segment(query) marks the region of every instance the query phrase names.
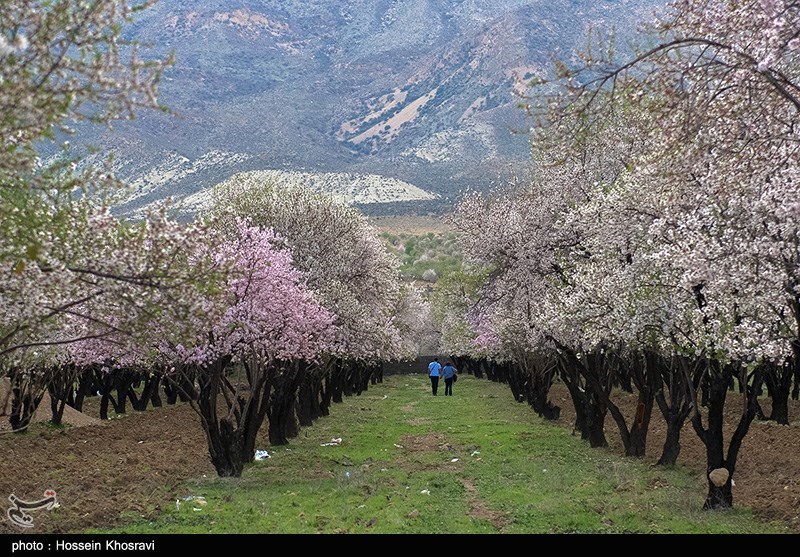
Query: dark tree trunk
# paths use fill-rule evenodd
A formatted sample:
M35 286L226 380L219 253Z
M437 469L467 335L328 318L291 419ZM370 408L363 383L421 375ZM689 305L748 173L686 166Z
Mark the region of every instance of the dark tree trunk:
M62 424L63 415L66 405L66 399L61 399L53 398L51 394L50 402L51 410L51 424L58 426Z
M772 409L770 419L782 425L789 425L788 404L789 390L787 387L786 390L772 395Z
M459 372L459 373L475 375L474 370L474 363L472 359L466 357L456 356L451 356L452 361Z
M662 465L676 465L680 451L680 437L685 422L693 408L692 389L689 382L697 373L688 371L690 363L686 357L674 356L668 364L662 365L661 381L659 381L655 394L656 401L665 421L667 429L662 452L657 464ZM665 388L669 397L668 402Z
M346 380L347 368L349 364L345 362L341 359L337 359L334 365L328 384L328 388L330 391L330 396L329 400L334 403L341 403L343 400L343 386Z
M150 402L153 408L157 408L162 407L162 401L160 395L160 389L161 381L163 376L159 376L157 382L155 386L151 391Z
M544 362L537 366L533 365L533 369L528 370L525 382L525 397L530 405L537 414L545 419L554 421L559 419L560 415L560 407L549 401L549 392L555 376L556 366L548 362Z
M96 381L100 388L101 399L100 404L100 419L105 420L109 419L108 416L109 405L112 401L113 397L112 391L116 375L117 370L107 371L97 368L95 368ZM113 404L116 409L117 405L114 400Z
M250 385L250 400L246 403L240 427L243 431L243 459L246 464L254 461L255 457L257 435L267 415L269 403L271 396L271 386L267 378L269 374L262 369L255 369L260 363L255 363L251 366L246 366ZM271 366L286 365L283 363L277 364L273 362Z
M680 451L680 427L676 428L674 424L668 421L665 441L662 450L662 452L657 464L667 466L676 464Z
M195 386L197 379L197 372L191 368L178 367L176 370L169 373L165 373L162 381L167 402L167 404L174 405L180 400L182 402L189 402L197 399L199 395L198 390Z
M254 460L256 435L266 415L267 407L268 391L265 366L271 365L255 357L244 361L238 372L245 374L246 384L239 380L233 384L227 375L231 357L221 358L198 372L196 376L199 387L196 392L196 402L193 406L200 416L204 431L208 442L210 459L220 477L237 477L241 475L245 464ZM225 407L221 412L218 406L219 401L224 401Z
M758 367L748 375L745 369L734 364L724 365L714 361L704 363L709 368L701 385L707 397L708 405L707 427L703 428L702 417L696 412L692 419L694 430L706 447L708 492L703 509L714 509L731 508L733 504L732 483L737 459L741 444L748 431L756 412L755 401L763 380L762 367ZM744 388L745 405L736 429L731 437L726 455L723 436L724 418L724 406L731 382L737 375ZM721 469L727 470L727 480L718 486L712 479L712 472Z
M706 500L704 504L705 509L729 508L733 506L733 500L731 486L730 469L725 466L723 434L724 419L723 414L724 406L729 383L729 372L726 365L721 372L717 373L712 371L708 380L704 382L703 389L707 403L708 411L708 427L704 431L699 423L699 416L692 421L696 431L700 429L702 433L698 432L706 447L707 459L707 475L708 491ZM729 474L728 482L721 486L716 486L708 476L713 470L726 468Z
M305 362L298 362L280 369L275 369L274 373L270 373L268 381L271 392L267 410L269 441L271 446L285 445L289 443L289 439L297 436L299 432L296 414L296 401L298 388L305 370Z
M320 410L323 416L328 416L330 412L330 406L332 402L332 391L331 384L333 372L333 368L327 368L319 384L320 392ZM335 367L335 362L332 366Z
M135 411L145 411L148 405L154 397L158 398L157 395L161 381L161 375L156 373L142 373L140 377L143 387L141 395L137 396L135 390L131 388L127 391L132 406ZM160 399L158 399L159 403L160 406Z
M11 409L9 420L12 430L16 433L22 433L26 431L47 389L48 378L51 374L51 370L36 370L32 374L15 370L8 372L11 389Z
M133 384L137 378L137 374L129 369L124 369L122 370L117 370L115 384L117 396L112 401L115 405L115 412L118 414L125 414L127 410L127 404L128 394L133 388Z
M588 388L582 380L582 375L578 368L583 364L570 352L562 351L560 362L561 376L570 393L576 413L575 429L581 433L581 438L588 441L591 448L607 447L608 445L604 432L604 425L607 408L605 404L598 399L593 389Z
M95 388L95 381L94 374L89 370L82 370L78 376L78 385L77 390L74 391L74 399L69 403L76 411L82 411L83 404L86 397L93 395L98 391Z
M318 369L314 366L310 364L307 371L302 378L298 390L297 418L301 427L307 427L313 425L314 420L321 416Z
M354 393L359 396L364 392L367 392L370 384L371 378L376 372L377 368L375 363L366 363L362 362L356 366L353 381Z
M173 405L177 403L178 397L178 387L174 384L172 379L165 379L164 384L164 389L166 401L168 405Z
M514 397L517 402L522 403L526 401L525 385L526 383L523 369L518 365L510 362L502 364L506 380Z
M370 380L373 385L383 383L384 375L384 362L380 362L374 365L372 376Z
M492 361L488 361L484 360L484 368L486 375L487 379L493 382L503 383L502 377L501 370L496 362Z
M51 423L55 425L61 425L65 407L69 399L74 397L75 386L78 373L76 366L72 365L65 365L60 368L57 373L54 373L48 383L47 388L50 397L51 417Z
M343 374L341 386L341 394L344 396L349 397L353 395L356 390L354 387L354 376L359 365L357 362L350 362L343 367ZM342 402L341 398L340 400L336 402Z
M470 367L473 371L474 376L479 379L483 379L485 375L484 373L485 361L484 359L473 360Z
M796 364L792 361L780 366L772 363L765 364L764 371L764 382L771 400L772 406L771 415L767 418L783 425L789 425L788 404L794 371ZM757 415L764 416L759 404L757 411Z
M655 388L659 372L657 358L651 354L633 354L627 364L621 359L606 352L597 351L587 356L584 371L588 385L596 392L597 397L605 402L619 430L625 455L640 458L645 456L647 435L655 397ZM636 410L629 427L625 417L619 408L610 398L610 383L615 377L620 384L627 384L633 392L634 385L638 396Z
M117 414L122 414L126 413L126 401L128 397L128 393L136 379L136 374L130 370L126 369L113 369L105 372L101 369L96 369L94 374L99 385L100 383L101 397L100 417L104 420L108 419L108 414L109 402ZM116 398L111 392L116 391Z

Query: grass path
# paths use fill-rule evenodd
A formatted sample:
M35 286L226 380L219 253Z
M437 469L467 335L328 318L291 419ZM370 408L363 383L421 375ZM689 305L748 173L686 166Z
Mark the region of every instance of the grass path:
M154 521L130 520L112 532L153 533L580 533L758 533L783 532L779 527L756 521L746 509L721 512L700 511L705 493L704 481L681 468L667 469L620 457L602 449L592 449L569 431L540 420L527 405L515 403L507 387L465 375L455 384L453 397L431 396L425 375L388 376L383 384L372 386L368 392L332 406L331 415L302 430L289 446L268 448L272 458L253 463L239 479L196 479L185 483L186 496L201 496L205 499L181 501ZM322 445L340 437L341 444Z

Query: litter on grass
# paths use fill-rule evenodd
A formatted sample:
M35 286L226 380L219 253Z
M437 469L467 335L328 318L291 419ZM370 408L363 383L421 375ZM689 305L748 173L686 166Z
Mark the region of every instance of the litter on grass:
M258 461L264 460L268 458L271 458L271 455L265 450L256 450L255 455L255 460Z
M329 442L321 444L320 446L333 446L338 445L342 443L342 438L334 438L329 441Z
M204 507L207 503L205 497L201 496L186 496L176 500L176 509L180 510L182 501L189 502L193 502ZM193 510L202 510L199 508L193 507Z

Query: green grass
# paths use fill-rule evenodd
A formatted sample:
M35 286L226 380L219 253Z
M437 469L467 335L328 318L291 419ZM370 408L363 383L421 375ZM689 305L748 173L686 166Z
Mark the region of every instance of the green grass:
M539 419L527 405L514 403L508 387L465 375L455 384L453 397L431 396L427 376L388 376L383 384L372 386L368 392L333 405L330 416L320 419L287 446L270 448L271 458L248 466L240 479L195 479L184 483L186 495L204 496L206 505L184 500L153 520L132 519L110 532L119 533L381 533L769 533L786 532L780 526L759 521L744 507L724 512L701 511L705 493L705 480L681 467L667 469L619 456L605 449L592 449L569 431ZM320 446L336 437L343 438L339 446Z
M461 268L463 259L461 252L457 244L456 236L453 232L435 234L431 232L419 235L402 233L397 235L385 232L381 235L385 241L387 249L397 257L400 263L400 272L403 277L421 280L426 270L433 269L440 278L457 271Z

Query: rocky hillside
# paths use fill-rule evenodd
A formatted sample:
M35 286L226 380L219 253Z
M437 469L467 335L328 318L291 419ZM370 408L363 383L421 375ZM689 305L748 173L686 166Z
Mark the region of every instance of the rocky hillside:
M152 44L151 54L175 53L176 62L162 84L162 100L175 114L147 113L110 131L93 130L79 137L103 150L116 152L118 169L138 188L131 209L168 195L181 197L194 194L236 172L269 169L300 172L374 174L398 179L451 200L464 187L482 188L523 165L529 151L524 130L529 126L517 104L525 81L546 71L553 52L568 53L584 42L588 27L616 28L623 38L664 2L657 0L361 0L349 2L313 0L162 0L140 15L128 30L132 38Z

